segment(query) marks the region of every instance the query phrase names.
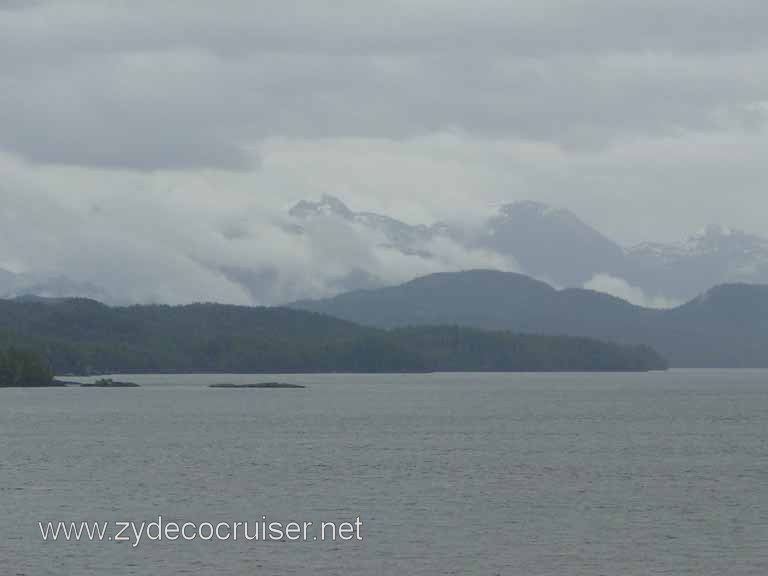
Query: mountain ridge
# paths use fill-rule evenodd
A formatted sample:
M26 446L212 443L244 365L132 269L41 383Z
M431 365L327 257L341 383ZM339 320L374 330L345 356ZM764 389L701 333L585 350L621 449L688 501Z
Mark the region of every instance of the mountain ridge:
M354 212L342 200L326 194L319 202L300 201L289 213L306 221L318 216L339 217L382 232L391 240L391 245L405 254L431 255L424 244L436 238L447 238L469 249L479 249L515 260L524 274L544 279L559 286L572 288L592 286L611 291L594 280L606 275L644 293L643 301L683 302L691 299L710 286L731 282L768 283L768 239L720 225L711 225L676 243L647 242L624 247L586 223L570 210L528 200L505 203L479 225L469 227L437 222L431 225L412 225L385 215L367 212Z
M392 328L416 323L423 325L452 323L478 328L538 334L557 334L588 337L630 344L649 344L668 358L673 367L768 367L768 285L723 284L682 305L667 310L641 307L610 295L590 290L569 288L558 290L547 284L519 274L486 270L473 271L429 275L400 285L345 294L322 300L295 302L293 307L327 314L366 325Z
M58 373L173 372L219 372L234 373L498 371L630 371L666 369L666 361L648 346L630 346L584 338L516 334L451 326L413 327L389 331L359 325L326 315L279 307L255 307L202 303L179 306L161 305L138 305L114 308L89 299L0 300L0 350L21 347L41 353Z
M331 273L312 278L292 270L286 261L206 263L207 267L241 290L252 303L275 305L307 297L337 294L365 287L380 287L438 270L451 271L484 267L519 271L559 287L589 288L619 296L637 303L665 307L691 300L708 287L729 282L768 283L768 238L721 226L711 225L676 243L647 242L624 247L579 218L573 211L530 200L502 204L480 223L466 224L440 222L413 224L382 213L352 210L342 199L326 194L318 200L301 200L273 218L277 229L302 239L296 242L318 258L331 258L337 245L355 247L334 263ZM66 272L37 270L18 274L0 268L0 296L11 297L25 294L54 297L86 296L113 304L132 303L131 296L119 293L120 288L99 286L100 280L89 275L90 282L75 281ZM313 252L315 244L323 248Z

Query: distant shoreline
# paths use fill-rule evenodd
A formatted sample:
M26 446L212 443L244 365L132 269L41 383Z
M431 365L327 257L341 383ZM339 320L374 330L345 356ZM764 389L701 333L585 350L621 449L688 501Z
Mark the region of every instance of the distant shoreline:
M208 370L190 371L159 370L145 371L116 370L94 374L66 374L59 377L64 378L88 378L123 375L130 376L189 376L202 375L263 376L267 375L276 376L282 375L301 376L326 375L433 375L442 374L633 374L664 373L672 371L699 370L733 370L730 368L666 368L662 369L634 370L440 370L418 371L265 371L261 372ZM79 386L81 382L71 382L66 384ZM744 368L744 370L762 370L756 369Z

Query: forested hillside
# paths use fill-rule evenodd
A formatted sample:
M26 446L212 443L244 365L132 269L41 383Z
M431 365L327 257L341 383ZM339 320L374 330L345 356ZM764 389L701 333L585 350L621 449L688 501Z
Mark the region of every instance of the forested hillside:
M0 301L0 348L19 345L39 352L57 373L85 374L103 372L365 372L512 370L644 370L665 368L665 361L648 347L622 346L580 338L527 336L447 326L387 331L355 324L317 313L279 308L257 308L209 304L182 306L139 306L112 308L87 299L62 300Z
M432 274L398 286L351 292L329 299L294 303L295 308L323 313L365 325L387 328L403 327L411 325L438 325L453 324L491 330L507 330L518 333L580 336L628 344L651 346L669 360L673 367L731 368L744 367L768 367L768 285L734 284L715 287L687 304L671 309L653 309L640 307L606 294L582 289L557 290L547 284L519 274L486 270L465 272Z

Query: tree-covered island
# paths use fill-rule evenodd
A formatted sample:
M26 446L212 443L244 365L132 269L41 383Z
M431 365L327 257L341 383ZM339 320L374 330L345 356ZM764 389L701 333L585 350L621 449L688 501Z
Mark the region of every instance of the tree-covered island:
M33 352L13 347L5 349L0 349L0 387L39 387L60 386L61 384L55 381L52 372L43 358Z

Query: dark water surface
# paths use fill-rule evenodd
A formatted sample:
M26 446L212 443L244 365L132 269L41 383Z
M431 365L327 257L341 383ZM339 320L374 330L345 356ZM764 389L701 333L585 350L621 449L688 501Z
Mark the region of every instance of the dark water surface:
M281 575L285 574L438 575L768 575L768 371L674 371L667 373L627 375L530 374L387 376L290 376L281 380L309 386L303 390L235 390L206 388L206 383L260 381L270 377L162 376L130 377L145 386L139 389L92 389L0 390L0 573L11 575ZM38 521L153 521L160 515L169 522L274 521L363 521L362 542L148 542L42 542Z

